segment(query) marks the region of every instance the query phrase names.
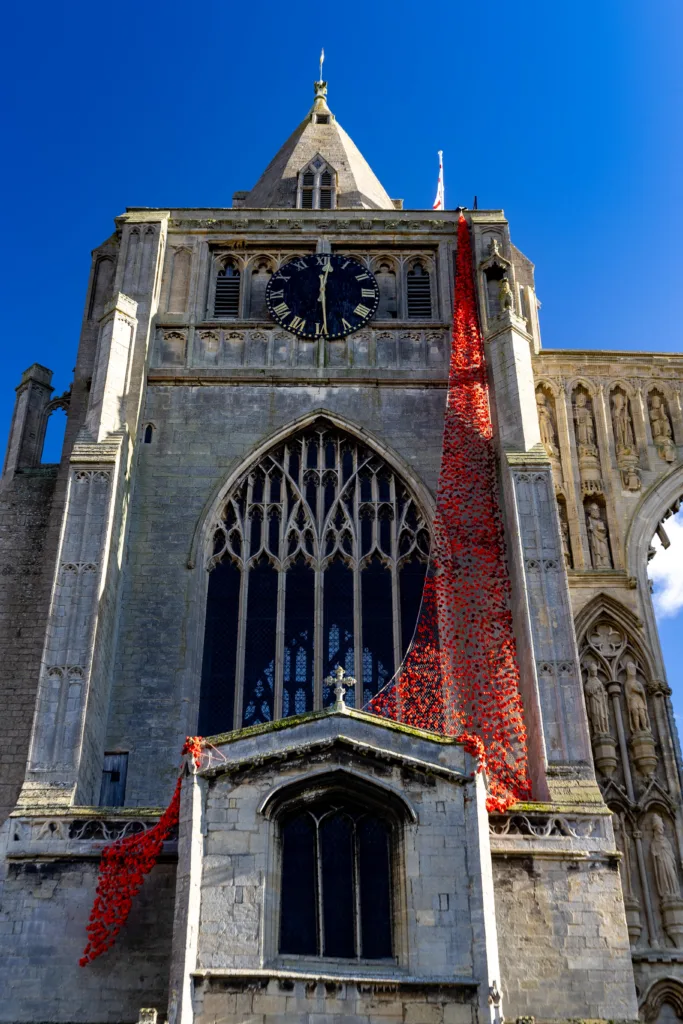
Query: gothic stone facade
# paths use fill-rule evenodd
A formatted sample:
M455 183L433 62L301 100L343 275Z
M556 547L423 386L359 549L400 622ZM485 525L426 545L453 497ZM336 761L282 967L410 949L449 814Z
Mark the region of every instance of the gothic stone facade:
M418 563L425 557L439 466L450 340L457 212L405 211L387 196L316 90L316 106L250 193L237 193L232 209L129 209L93 256L74 381L68 394L53 399L50 370L35 364L21 378L2 481L2 775L1 1020L99 1023L136 1021L140 1007L155 1007L173 1022L479 1022L501 1018L662 1020L683 1015L683 826L680 755L647 578L649 544L683 494L683 359L666 354L542 350L532 265L513 245L503 211L469 211L487 353L535 800L488 820L481 777L473 778L469 756L451 740L386 723L323 697L323 652L313 653L298 690L282 643L284 611L262 643L273 643L273 674L253 692L240 683L215 732L212 765L185 780L179 837L166 846L114 948L85 969L78 967L101 849L108 839L153 824L170 798L184 736L198 731L210 577L219 563L240 567L259 543L270 565L283 556L254 538L256 511L235 526L229 508L267 505L251 488L307 430L364 452L391 482L389 521L410 505L401 526ZM286 821L322 799L381 809L391 848L391 957L287 955L281 945ZM274 324L265 311L264 290L271 273L297 255L329 251L353 255L377 276L381 306L368 326L340 341L305 341ZM396 595L402 564L395 536L382 561L394 585L384 628L395 668L405 647ZM60 465L40 464L47 417L58 406L69 411ZM349 672L378 685L370 632L345 660ZM247 598L234 616L238 675L248 675ZM352 586L361 594L358 551ZM316 604L318 639L326 611ZM379 511L373 543L383 543Z

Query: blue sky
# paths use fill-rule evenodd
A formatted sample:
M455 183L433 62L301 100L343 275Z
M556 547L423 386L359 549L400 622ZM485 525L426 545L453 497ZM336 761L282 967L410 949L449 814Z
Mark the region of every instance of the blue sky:
M5 223L0 280L4 283L4 370L0 399L0 436L6 438L19 373L35 360L53 368L58 392L68 386L74 363L91 250L113 232L113 217L128 206L229 206L234 189L248 189L310 106L320 47L325 46L330 105L392 196L403 197L407 207L429 208L435 194L437 149L444 149L447 206L470 205L476 193L481 207L504 208L516 243L536 264L544 347L680 351L683 146L683 5L680 0L575 0L570 4L522 0L513 3L348 0L342 5L296 5L264 0L259 5L167 0L124 0L113 7L72 0L55 4L39 0L31 5L12 4L5 16L2 93L8 110L4 134L8 154L1 165ZM664 640L669 667L680 664L683 648L668 618ZM683 713L683 686L670 671L678 705Z

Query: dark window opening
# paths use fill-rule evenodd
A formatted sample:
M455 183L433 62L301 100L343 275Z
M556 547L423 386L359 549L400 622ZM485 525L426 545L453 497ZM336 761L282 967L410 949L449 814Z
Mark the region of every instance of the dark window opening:
M407 274L407 312L409 318L422 319L430 319L432 315L431 290L430 274L420 264L416 264Z
M281 826L282 862L280 953L346 959L390 959L393 954L392 929L391 828L388 822L349 800L341 798L337 801L320 800L288 817Z
M328 115L320 115L320 114L316 116L316 123L321 124L329 124L330 119Z
M209 579L198 728L198 735L213 735L233 729L239 600L241 573L235 562L226 559L219 563L210 574Z
M214 316L218 318L237 318L239 314L240 280L240 273L233 263L226 263L217 276L214 309Z
M99 801L99 806L112 807L124 806L128 756L128 753L109 753L104 755L102 777Z
M278 572L263 555L258 563L252 567L249 573L245 651L243 725L248 726L273 721L274 676L278 591Z
M153 437L153 431L154 429L152 424L148 424L145 428L144 435L144 444L151 444Z

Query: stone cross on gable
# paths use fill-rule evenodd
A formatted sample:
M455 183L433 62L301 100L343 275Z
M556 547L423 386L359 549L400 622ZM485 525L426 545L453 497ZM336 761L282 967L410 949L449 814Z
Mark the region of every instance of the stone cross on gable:
M356 679L346 674L345 669L337 664L332 674L324 679L325 684L333 687L335 695L334 711L346 710L347 707L344 700L344 694L346 689L356 685Z

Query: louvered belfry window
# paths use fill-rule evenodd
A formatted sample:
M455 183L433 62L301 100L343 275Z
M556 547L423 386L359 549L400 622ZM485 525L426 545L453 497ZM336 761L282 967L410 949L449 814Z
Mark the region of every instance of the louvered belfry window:
M412 319L432 319L431 281L429 273L420 263L416 263L407 273L407 316Z
M334 173L320 156L317 156L309 165L300 172L299 179L299 187L297 203L300 208L307 209L331 209L335 207L335 177Z
M411 639L417 618L429 551L429 529L424 514L403 480L376 452L322 418L275 447L242 477L226 500L214 529L214 549L210 562L199 728L203 736L309 711L332 704L335 695L326 680L338 663L359 683L346 699L360 708L391 679Z
M302 208L307 209L313 209L314 174L311 172L307 172L303 175L302 188Z
M329 171L325 171L321 176L320 181L320 209L332 209L332 176Z
M219 319L239 317L240 291L240 272L233 262L227 261L217 274L214 308L214 316Z

